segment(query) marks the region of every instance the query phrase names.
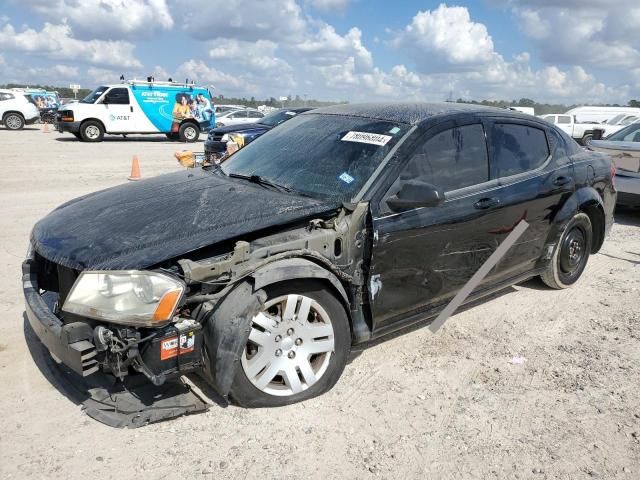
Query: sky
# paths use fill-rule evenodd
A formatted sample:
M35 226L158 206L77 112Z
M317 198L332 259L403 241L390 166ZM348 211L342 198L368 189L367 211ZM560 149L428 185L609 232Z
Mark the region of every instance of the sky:
M158 80L191 80L214 87L214 93L230 96L265 98L291 95L333 101L419 100L440 101L450 97L469 100L530 98L540 102L575 103L624 103L640 96L640 0L470 0L453 2L396 0L3 0L0 4L0 83L51 84L61 86L80 84L84 89L117 82L122 74L128 79L153 76Z

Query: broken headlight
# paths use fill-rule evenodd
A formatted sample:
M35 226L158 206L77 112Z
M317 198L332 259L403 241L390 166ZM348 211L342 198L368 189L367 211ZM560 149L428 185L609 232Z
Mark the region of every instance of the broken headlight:
M181 281L160 273L141 271L109 271L105 272L82 272L74 284L62 307L63 311L90 318L127 325L152 327L162 325L171 319L179 302L183 295L185 287Z

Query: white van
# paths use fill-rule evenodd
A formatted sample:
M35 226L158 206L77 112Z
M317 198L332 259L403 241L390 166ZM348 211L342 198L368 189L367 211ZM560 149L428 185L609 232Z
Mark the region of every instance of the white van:
M9 130L20 130L27 124L31 124L40 120L40 112L34 102L24 93L6 89L0 89L0 122Z
M566 112L566 115L571 115L575 117L577 123L586 123L590 122L599 123L603 123L617 115L621 114L634 115L640 115L640 108L630 107L610 107L588 106L580 106L572 109Z
M215 115L209 90L189 83L165 82L156 82L151 79L145 82L135 81L113 85L100 86L79 102L66 105L58 111L57 122L59 132L70 132L82 141L93 142L101 142L105 134L165 134L169 139L195 143L202 131L207 131L215 125Z

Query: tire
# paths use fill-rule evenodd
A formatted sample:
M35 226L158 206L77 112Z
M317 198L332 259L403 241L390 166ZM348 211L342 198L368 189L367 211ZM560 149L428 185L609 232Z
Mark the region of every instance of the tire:
M4 115L3 119L3 123L8 130L20 130L24 128L25 122L24 117L19 113L11 112Z
M179 131L179 138L181 142L192 143L197 141L199 137L200 131L199 127L195 123L188 122L181 125Z
M584 146L586 146L588 142L592 140L593 136L593 132L589 132L584 134L581 140L581 144Z
M72 133L78 140L82 140L82 138L80 134L81 133L72 132Z
M96 121L90 120L83 123L80 128L80 136L83 141L88 142L101 142L104 137L104 129L100 123Z
M348 359L351 343L350 325L344 307L321 281L283 282L266 288L267 298L263 311L256 315L251 323L251 331L236 372L230 395L237 404L246 407L274 407L288 405L315 397L330 390L340 377ZM296 316L305 304L309 308L307 318L303 320L294 317L290 320L278 321L286 311L288 304L294 305ZM271 313L268 318L264 312Z
M548 286L555 289L563 289L568 288L575 284L582 274L586 266L592 246L593 238L591 221L585 213L580 212L575 215L566 225L559 241L555 248L551 261L544 272L540 276L543 282Z

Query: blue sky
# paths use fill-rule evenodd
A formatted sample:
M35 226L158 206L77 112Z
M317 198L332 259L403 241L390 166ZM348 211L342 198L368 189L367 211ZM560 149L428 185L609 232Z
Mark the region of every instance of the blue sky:
M525 97L541 101L568 103L626 102L640 96L640 2L636 0L612 0L603 10L601 0L480 0L443 3L439 1L381 0L33 0L27 2L7 0L0 12L0 82L64 84L77 83L88 88L125 77L190 78L212 86L223 95L261 98L292 94L327 100L442 100L450 94L467 99L517 99Z

